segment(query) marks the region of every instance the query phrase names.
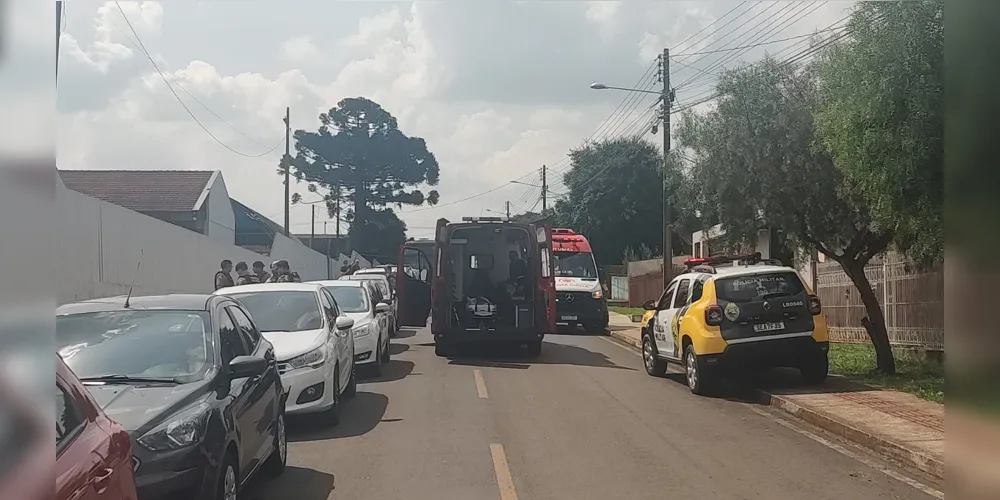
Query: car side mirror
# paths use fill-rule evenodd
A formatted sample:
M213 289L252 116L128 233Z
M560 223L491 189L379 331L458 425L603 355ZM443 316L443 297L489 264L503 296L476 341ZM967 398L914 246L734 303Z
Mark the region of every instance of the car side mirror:
M644 310L653 311L657 310L656 304L655 300L651 299L646 301L641 305Z
M335 324L336 330L347 330L351 329L354 325L355 321L347 316L341 316L336 319Z
M253 356L237 356L230 361L229 368L231 376L236 379L241 378L247 378L263 374L268 369L268 361L264 358Z
M389 310L389 305L383 302L381 302L376 305L375 310L376 313L387 313Z

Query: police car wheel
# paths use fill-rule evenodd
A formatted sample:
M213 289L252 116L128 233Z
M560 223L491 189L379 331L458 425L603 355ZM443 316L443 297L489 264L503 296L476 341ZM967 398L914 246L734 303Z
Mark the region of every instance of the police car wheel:
M657 357L655 346L650 335L644 334L642 338L642 350L644 365L647 374L651 376L661 377L665 375L667 369L667 365L665 361Z

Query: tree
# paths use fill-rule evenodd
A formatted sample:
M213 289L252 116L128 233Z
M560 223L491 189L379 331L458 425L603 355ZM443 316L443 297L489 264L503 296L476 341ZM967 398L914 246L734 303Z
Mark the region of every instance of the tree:
M361 242L361 246L352 248L370 260L374 258L384 263L397 261L399 248L406 240L406 225L395 213L391 208L369 210L367 220L362 223L351 224L351 234L357 236L357 240Z
M587 236L594 250L596 259L603 264L618 264L626 248L637 248L643 244L654 249L662 249L662 242L662 157L654 145L640 138L618 138L589 144L570 152L571 167L562 180L568 189L567 196L556 203L556 213L561 214L561 224Z
M852 15L847 27L850 37L829 47L814 67L821 82L816 117L818 137L832 155L834 163L871 207L875 224L896 231L895 245L917 262L926 265L938 263L943 259L943 123L943 88L944 62L943 3L938 1L863 2Z
M349 232L352 248L359 251L377 246L375 228L390 227L395 214L384 210L388 205L435 205L440 197L434 189L425 196L419 189L407 190L419 184L437 185L439 178L439 165L422 138L405 136L399 129L396 118L373 101L360 97L341 100L333 109L319 115L321 125L317 132L294 131L296 154L290 166L295 179L310 182L309 190L316 192L320 186L328 191L324 196L331 215L343 204L351 206L344 214L352 222Z
M801 245L815 248L840 264L859 292L867 313L866 329L876 350L877 368L884 373L894 373L895 365L882 312L874 291L864 272L865 264L875 255L884 251L893 237L893 231L877 224L865 199L850 188L849 180L836 168L830 155L817 143L813 113L817 89L812 74L769 58L760 62L722 73L717 89L718 99L716 108L704 114L684 113L677 134L681 145L695 152L687 183L700 191L695 198L704 219L721 222L727 238L752 241L761 227L781 229L786 237Z

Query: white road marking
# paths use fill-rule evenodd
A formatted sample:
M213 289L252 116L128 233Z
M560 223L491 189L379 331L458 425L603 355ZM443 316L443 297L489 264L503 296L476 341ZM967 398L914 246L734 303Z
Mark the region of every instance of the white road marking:
M503 446L498 443L492 443L490 446L491 453L501 500L517 500L517 496L507 461Z
M770 414L760 409L747 405L751 410L783 426L844 455L868 466L890 477L906 484L930 496L944 500L944 493L909 477L903 475L877 462L852 451L838 444L824 438L816 434L800 428L785 420Z
M485 383L482 373L480 369L474 369L474 377L477 391L479 399L488 399L488 394Z

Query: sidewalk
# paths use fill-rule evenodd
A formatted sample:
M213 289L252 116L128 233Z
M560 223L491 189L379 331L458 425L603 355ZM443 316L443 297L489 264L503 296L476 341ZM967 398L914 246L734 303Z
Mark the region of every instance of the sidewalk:
M901 392L874 389L833 375L822 387L803 387L799 381L787 376L769 377L763 381L760 390L763 402L826 430L909 466L913 466L938 478L944 478L944 406ZM628 316L612 313L609 328L612 338L641 350L639 323L632 323Z

